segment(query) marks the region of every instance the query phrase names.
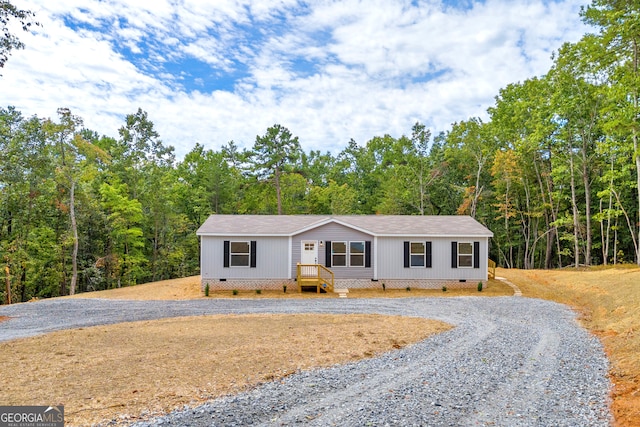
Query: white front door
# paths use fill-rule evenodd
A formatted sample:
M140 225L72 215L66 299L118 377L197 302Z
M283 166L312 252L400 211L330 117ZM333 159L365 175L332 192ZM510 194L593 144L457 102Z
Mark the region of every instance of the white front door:
M318 268L314 265L318 263L318 241L312 241L308 240L306 241L301 241L301 259L300 263L304 265L301 268L300 273L302 277L317 277L318 273Z
M318 264L318 241L311 241L307 240L305 241L301 241L301 264Z

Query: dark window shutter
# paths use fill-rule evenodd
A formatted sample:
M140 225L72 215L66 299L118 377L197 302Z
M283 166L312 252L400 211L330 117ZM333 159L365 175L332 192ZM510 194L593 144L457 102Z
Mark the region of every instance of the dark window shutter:
M473 264L474 268L478 269L479 267L480 269L480 242L476 241L473 245L474 250L473 248L474 253L473 258L474 256Z
M257 248L257 242L255 241L251 241L250 246L250 268L256 268L257 261L256 258L257 251L256 246Z
M224 268L228 268L230 264L230 241L224 241L223 244L223 253L224 251L223 260L223 266Z
M330 268L332 266L331 259L331 252L332 254L331 245L331 241L325 241L325 246L326 244L325 251L325 266Z
M371 241L365 241L365 268L370 268L371 266Z
M457 268L457 243L458 242L455 241L451 242L451 268Z
M425 267L428 268L432 268L432 242L428 241L426 242L425 243L425 256L426 254Z
M410 242L408 241L404 241L404 268L410 268Z

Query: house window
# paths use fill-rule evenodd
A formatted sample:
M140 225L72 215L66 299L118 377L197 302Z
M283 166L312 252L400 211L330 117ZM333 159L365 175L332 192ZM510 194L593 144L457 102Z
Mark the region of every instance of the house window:
M349 242L349 261L351 267L365 267L365 241L356 241L354 242Z
M347 266L347 242L334 241L331 242L332 248L331 252L332 262L332 266L337 267L343 267Z
M410 267L425 267L425 242L410 242Z
M463 268L472 268L473 266L474 252L473 254L474 245L469 242L458 242L458 267Z
M404 241L404 268L432 268L432 241L420 242L416 242Z
M230 244L230 267L250 267L250 257L251 251L250 242L236 242L232 241Z

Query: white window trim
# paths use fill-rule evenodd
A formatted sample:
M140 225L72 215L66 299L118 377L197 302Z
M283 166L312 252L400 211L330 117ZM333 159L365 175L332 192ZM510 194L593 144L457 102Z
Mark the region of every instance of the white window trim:
M467 241L462 241L464 242L458 242L457 253L457 264L458 268L462 268L464 269L466 268L473 269L474 263L474 244L471 240L471 242ZM471 253L469 254L461 254L460 251L460 245L462 244L469 244L471 247ZM460 262L460 258L461 256L465 257L469 257L471 258L471 262L469 266L462 266Z
M426 266L426 243L423 241L410 241L409 244L409 267L412 268L417 268L424 269ZM416 266L412 265L412 257L413 253L412 250L412 246L414 243L419 244L421 244L423 248L422 258L424 263L420 266ZM418 255L420 254L416 254L414 255Z
M230 241L229 246L229 268L250 268L251 264L251 241ZM248 247L248 253L232 252L233 243L246 243ZM233 255L247 255L247 265L233 265Z
M332 268L365 268L366 264L366 242L362 240L356 241L331 241L331 262ZM362 265L351 265L351 243L361 243L363 246L363 254L353 254L355 255L362 256ZM345 253L334 253L333 248L334 243L345 243ZM345 265L335 265L334 260L335 255L341 256L344 255L345 257Z
M356 268L365 268L366 262L366 242L364 241L349 241L348 251L349 251L348 257L349 263L349 267ZM360 254L361 253L352 254L354 255L363 257L362 258L362 265L351 265L351 244L354 243L361 243L363 248L363 252Z
M347 268L349 265L349 242L347 241L331 241L331 268ZM344 243L345 247L345 252L335 253L334 252L333 248L335 243ZM345 264L343 265L336 265L334 261L334 256L337 256L336 255L340 256L344 255L345 257Z

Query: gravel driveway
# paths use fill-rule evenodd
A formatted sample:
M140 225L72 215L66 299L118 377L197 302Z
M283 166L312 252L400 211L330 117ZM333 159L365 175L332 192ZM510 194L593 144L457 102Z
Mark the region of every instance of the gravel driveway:
M245 393L221 398L199 407L171 414L140 425L241 426L247 425L286 426L294 425L327 426L610 426L608 364L600 343L576 323L574 313L565 306L542 300L510 297L488 298L460 297L454 298L379 299L240 300L142 301L59 299L0 307L0 314L13 318L0 324L0 341L29 336L67 328L178 316L225 313L374 313L432 318L455 324L456 328L404 349L391 352L377 358L295 374L282 380L264 384Z

